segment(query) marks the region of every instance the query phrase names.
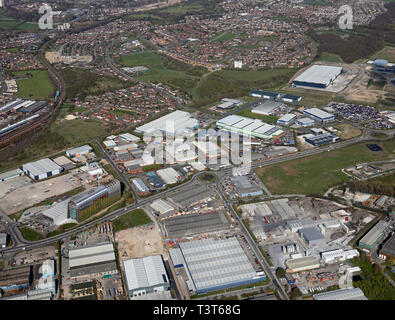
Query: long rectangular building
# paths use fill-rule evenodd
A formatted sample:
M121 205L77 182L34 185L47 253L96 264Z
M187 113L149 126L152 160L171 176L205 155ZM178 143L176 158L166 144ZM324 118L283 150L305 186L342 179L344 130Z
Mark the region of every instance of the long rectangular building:
M332 291L315 294L313 296L314 300L368 300L361 289L359 288L346 288L344 289L340 289Z
M294 86L299 86L317 88L325 88L329 85L340 75L344 68L340 67L318 65L313 65L292 81Z
M129 297L133 297L145 295L150 293L154 293L166 291L170 290L170 284L161 254L137 259L131 259L124 261L124 266L126 282Z
M179 265L180 261L185 261L184 267L187 269L192 279L192 290L199 294L233 287L242 285L251 284L266 280L266 275L262 272L257 273L243 250L237 238L233 237L232 238L219 240L209 239L197 240L189 242L184 242L179 244L180 252L183 255L177 261L173 261L175 265Z
M265 139L269 139L273 137L278 136L284 132L280 127L275 126L265 123L258 119L253 119L237 115L230 115L216 122L216 126L224 130L242 135L249 136L257 138Z
M310 109L306 109L302 112L306 115L312 118L321 122L327 122L332 121L336 118L335 117L334 115L327 112L318 108L308 108Z
M359 242L359 246L370 251L371 250L381 241L389 230L390 228L390 223L382 220L380 220Z
M69 263L70 273L71 277L77 277L86 275L91 274L114 274L118 272L117 269L116 261L113 244L111 243L103 243L95 245L79 248L69 250Z
M28 163L23 165L22 168L23 171L34 180L36 181L44 179L61 173L64 169L48 158L47 158L36 161Z
M181 110L177 110L160 118L152 121L141 126L136 128L135 132L139 134L149 134L153 133L157 131L167 134L175 135L177 132L189 129L190 130L197 129L199 126L199 121L191 117L190 113Z

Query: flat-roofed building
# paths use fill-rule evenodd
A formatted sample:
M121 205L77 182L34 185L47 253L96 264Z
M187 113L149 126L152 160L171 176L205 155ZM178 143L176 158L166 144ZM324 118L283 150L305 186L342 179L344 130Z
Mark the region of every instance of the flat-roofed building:
M306 256L304 257L292 259L287 260L285 263L287 267L287 272L290 273L294 273L307 270L318 269L320 266L318 259L313 256Z
M191 276L191 280L189 284L190 290L200 294L212 291L220 290L237 286L251 284L263 281L267 278L264 272L256 272L236 237L214 240L212 238L179 243L180 253L183 257L179 257L172 263L179 266L182 264Z
M375 224L375 226L371 229L369 231L359 242L359 246L370 251L381 241L390 229L390 223L382 220L379 221L379 222Z
M282 95L281 100L285 102L291 103L295 103L300 101L302 98L303 97L289 94L284 94L286 95Z
M53 205L48 209L44 210L41 214L52 222L51 223L58 226L64 223L68 218L68 203L70 202L70 198L66 200L62 201Z
M256 97L266 99L276 99L280 97L280 94L278 93L271 92L260 90L253 90L250 95L254 97Z
M321 122L327 122L334 121L335 117L334 115L327 112L318 108L310 108L308 109L304 109L303 112L305 115Z
M282 116L277 120L278 125L279 124L284 125L289 125L293 123L296 119L296 115L292 114L286 114Z
M321 233L319 229L315 227L307 227L309 228L304 228L299 230L300 235L302 236L309 245L314 245L318 244L325 243L325 236Z
M336 250L324 251L326 252L321 252L321 258L323 259L324 263L333 263L335 262L348 260L359 256L359 252L355 249L344 250L342 249L334 249Z
M305 117L304 118L296 119L296 124L303 127L308 127L313 126L315 125L315 121L312 119Z
M331 84L332 84L335 79L342 73L343 69L342 67L327 66L321 65L314 65L310 67L300 75L293 80L293 86L299 86L317 88L325 88Z
M70 276L73 278L97 274L103 275L110 274L118 274L113 244L111 243L101 243L99 244L73 249L69 249L69 262Z
M379 256L384 258L387 259L395 259L395 234L393 234L389 240L385 242L382 248L379 252Z
M23 165L22 168L23 171L34 180L37 181L56 175L60 174L63 170L63 168L48 158L47 158L36 161L28 163Z
M79 147L71 149L70 149L66 151L66 155L70 158L72 158L82 156L88 154L93 151L93 148L91 146L87 145L84 145Z
M31 284L33 279L32 268L31 266L25 266L13 268L0 272L0 289L4 292L18 291L24 289L29 288Z
M169 202L165 200L161 199L157 199L150 204L150 206L154 211L160 215L175 213L177 212L177 210L175 206L174 206Z
M263 115L272 115L276 113L278 111L285 108L285 106L283 103L276 101L267 101L263 103L258 105L258 106L251 109L251 112L256 114Z
M23 175L25 173L20 169L19 168L5 172L1 174L0 175L0 181L6 181Z
M180 181L181 176L174 168L168 167L170 168L161 169L156 171L157 175L167 184L174 184Z
M253 119L236 115L231 115L217 121L216 124L217 127L230 132L252 137L264 139L269 139L273 137L278 136L284 132L280 127L271 125L263 122L258 119Z
M130 259L123 262L127 288L129 297L141 296L146 294L167 291L170 289L170 283L161 254L142 258L134 259Z
M199 121L191 117L190 113L181 110L177 110L160 118L152 121L141 126L136 128L135 132L141 134L149 134L153 133L157 131L168 134L174 135L178 132L186 130L193 130L199 128Z
M135 178L131 180L133 181L132 182L135 187L140 195L148 195L150 192L150 190L140 178Z
M234 176L236 177L231 177L231 180L234 184L235 188L237 192L241 198L252 196L258 196L263 194L263 191L258 187L253 185L246 176Z
M119 135L119 138L127 142L131 143L135 143L141 140L140 138L136 136L129 133L126 133Z
M316 300L368 300L361 289L359 288L344 288L346 289L341 289L315 294L313 295L313 299Z

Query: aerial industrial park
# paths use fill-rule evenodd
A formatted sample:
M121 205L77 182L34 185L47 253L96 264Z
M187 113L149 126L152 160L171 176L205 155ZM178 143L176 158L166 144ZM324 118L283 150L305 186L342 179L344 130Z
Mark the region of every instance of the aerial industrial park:
M395 300L395 59L393 22L395 3L383 1L309 1L252 0L232 1L202 0L165 1L51 1L51 27L42 28L38 2L4 0L0 10L0 301L21 300L124 300L136 307L142 300L193 303L201 306L212 301L250 303L291 300L319 303L323 300ZM339 5L348 5L353 11L353 29L339 28Z

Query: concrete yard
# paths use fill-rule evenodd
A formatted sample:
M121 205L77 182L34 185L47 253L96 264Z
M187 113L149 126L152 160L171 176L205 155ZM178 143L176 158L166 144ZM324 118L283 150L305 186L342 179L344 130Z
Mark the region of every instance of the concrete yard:
M133 258L139 258L152 255L162 254L167 259L167 252L165 251L164 244L161 237L159 228L155 225L156 226L130 228L125 230L119 231L115 236L115 241L118 242L118 249L120 258L122 261Z
M4 211L7 214L12 214L35 205L49 198L63 194L81 186L82 182L80 178L74 176L70 173L64 175L40 182L28 184L14 190L5 195L3 194L0 195L0 209Z

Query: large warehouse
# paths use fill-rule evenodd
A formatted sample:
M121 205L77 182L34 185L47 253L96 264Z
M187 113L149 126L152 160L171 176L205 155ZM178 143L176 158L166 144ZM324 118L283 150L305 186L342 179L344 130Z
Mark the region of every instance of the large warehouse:
M103 275L108 274L116 274L118 273L114 248L112 243L102 243L100 244L73 249L69 249L69 263L70 275L72 278L84 276L92 274L99 274Z
M346 288L344 289L340 289L332 291L315 294L313 296L314 300L368 300L361 289L359 288Z
M390 229L390 224L391 223L380 220L359 242L359 246L370 251L381 241Z
M263 115L272 115L278 111L286 107L285 106L283 103L276 101L267 101L261 104L260 104L251 110L252 113Z
M312 118L321 122L325 122L334 121L335 117L334 115L320 109L316 108L308 108L310 109L306 109L302 112L306 115Z
M156 255L135 259L131 259L124 261L124 266L127 288L129 297L141 296L142 295L164 291L168 291L170 287L169 279L167 275L163 260L161 255Z
M190 113L178 110L152 121L141 126L136 128L135 132L139 134L149 134L153 133L157 131L168 134L175 135L177 132L189 129L191 130L199 128L199 121L191 117Z
M68 218L68 203L70 202L70 198L66 200L62 201L51 206L50 208L43 211L42 214L46 218L51 221L51 223L58 226L64 223Z
M273 137L278 136L284 132L280 128L263 122L257 119L253 119L237 115L230 115L216 122L216 126L224 130L242 135L248 136L265 139L269 139Z
M300 75L293 80L293 86L299 86L317 88L325 88L329 85L342 73L343 69L342 67L327 66L321 65L313 65Z
M23 165L22 168L23 171L34 180L37 181L53 176L59 174L63 171L63 168L48 158L44 158L46 159L42 159L35 162L31 162Z
M208 292L242 285L251 284L266 280L266 275L262 272L256 272L236 237L232 237L227 239L215 240L210 238L206 239L180 243L179 248L181 255L179 255L177 261L172 261L175 266L183 265L191 276L192 280L187 283L191 291L201 294Z

